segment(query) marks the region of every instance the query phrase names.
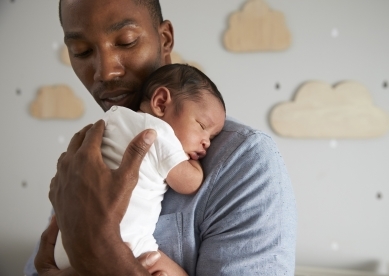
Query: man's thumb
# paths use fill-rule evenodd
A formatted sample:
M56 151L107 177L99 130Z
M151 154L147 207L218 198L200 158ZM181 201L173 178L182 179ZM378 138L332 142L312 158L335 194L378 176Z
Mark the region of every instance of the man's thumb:
M119 173L137 175L139 172L140 165L144 157L155 140L157 136L156 130L151 129L147 129L140 133L131 141L126 150L123 156L121 164L118 169Z

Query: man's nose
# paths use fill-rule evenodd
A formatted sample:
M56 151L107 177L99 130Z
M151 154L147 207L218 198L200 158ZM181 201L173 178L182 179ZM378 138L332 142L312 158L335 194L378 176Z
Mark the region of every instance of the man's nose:
M116 78L123 76L125 73L125 69L120 60L120 56L116 54L112 51L106 49L97 51L95 58L95 68L94 81L110 81Z

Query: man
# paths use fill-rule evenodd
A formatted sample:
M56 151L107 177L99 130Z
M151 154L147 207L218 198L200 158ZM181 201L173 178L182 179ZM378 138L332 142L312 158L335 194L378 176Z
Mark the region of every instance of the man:
M188 196L178 194L170 189L165 195L161 214L154 235L161 251L190 275L293 275L296 232L296 211L292 187L283 162L273 141L267 135L228 119L223 130L214 140L202 162L205 178L203 185L195 195ZM100 147L104 124L101 120L92 126L87 126L73 137L66 152L58 160L57 173L51 184L49 196L57 216L42 235L40 248L34 263L41 275L147 275L159 273L152 269L152 264L160 255L151 253L137 260L120 238L119 225L126 209L136 181L140 162L155 137L155 132L151 130L142 133L130 144L119 169L115 171L109 170L102 161ZM141 85L147 76L158 67L171 62L170 57L174 42L173 27L169 21L163 21L158 0L62 0L60 4L60 18L74 71L101 107L106 111L113 105L122 105L137 111L139 106ZM58 230L57 223L62 233L63 242L73 269L66 271L59 271L53 262L53 245ZM32 267L33 256L26 268ZM26 275L35 275L29 270Z

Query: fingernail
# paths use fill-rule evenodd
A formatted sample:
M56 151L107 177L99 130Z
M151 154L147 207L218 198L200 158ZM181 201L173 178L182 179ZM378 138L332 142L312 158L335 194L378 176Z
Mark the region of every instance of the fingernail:
M146 265L150 267L154 265L160 258L161 257L160 253L156 251L157 252L153 252L148 255L146 261Z
M156 137L156 131L151 129L150 130L146 130L148 131L144 134L144 142L149 145L151 145L154 141Z

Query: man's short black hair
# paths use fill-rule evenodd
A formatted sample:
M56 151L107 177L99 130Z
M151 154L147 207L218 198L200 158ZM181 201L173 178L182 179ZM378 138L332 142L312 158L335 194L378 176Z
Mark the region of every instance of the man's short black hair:
M131 0L134 1L136 5L141 5L147 8L151 17L152 18L154 27L156 28L163 22L163 18L160 4L159 0ZM59 17L61 25L62 25L61 3L62 0L59 0Z
M154 93L158 87L166 87L170 91L172 99L175 101L175 109L177 113L180 113L182 106L182 102L185 100L189 100L199 102L203 99L202 97L204 92L209 93L216 97L220 102L225 110L226 110L223 98L216 86L205 74L195 67L185 64L170 64L161 67L152 73L145 82L142 88L143 101L150 101Z

